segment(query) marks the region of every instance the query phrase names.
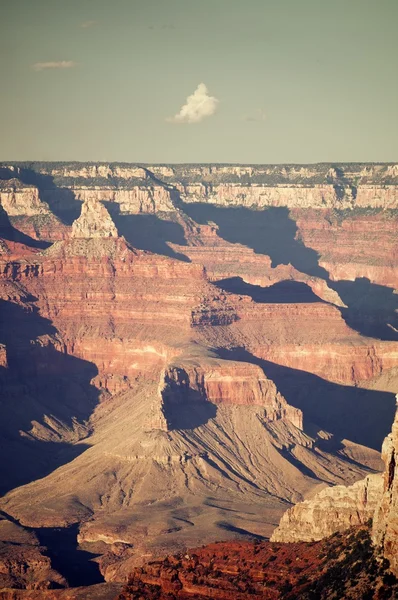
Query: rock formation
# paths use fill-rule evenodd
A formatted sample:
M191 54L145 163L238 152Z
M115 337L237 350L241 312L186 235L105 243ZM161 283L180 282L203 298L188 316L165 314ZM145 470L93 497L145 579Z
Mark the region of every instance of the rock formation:
M118 238L118 233L116 227L104 205L102 203L92 199L87 199L82 206L80 217L72 224L71 238Z
M373 541L380 549L385 558L390 562L391 570L398 576L398 409L391 433L385 439L382 450L382 455L385 465L383 480L383 484L382 495L375 512L373 520Z
M271 540L277 542L317 541L338 531L343 531L352 526L365 524L372 519L382 493L382 477L378 473L367 477L363 480L357 482L351 486L338 486L327 488L316 494L314 498L298 504L284 514L277 529L272 533Z
M316 543L300 543L280 544L261 541L249 542L234 542L213 544L149 562L142 567L134 569L117 600L133 600L137 598L157 600L187 600L193 597L197 599L244 600L254 599L271 600L310 600L314 598L321 600L342 599L346 600L395 598L398 593L398 580L386 570L385 566L379 562L371 544L369 530L363 527L350 529L344 534L338 534Z
M382 455L385 465L384 474L369 476L349 487L337 486L323 490L310 500L298 504L286 512L283 516L278 527L272 535L271 540L281 542L290 542L319 540L337 531L343 531L354 525L363 524L373 519L372 539L375 545L384 557L389 561L392 572L398 575L398 487L397 482L398 408L391 431L383 443Z
M10 217L20 216L29 217L39 215L50 214L50 209L47 203L40 198L38 187L31 185L25 185L18 179L0 180L0 204Z
M202 359L200 363L188 364L180 361L180 366L169 366L162 375L162 381L160 391L163 409L166 414L170 411L179 411L184 403L199 402L206 401L216 405L234 405L257 406L264 408L264 418L270 422L280 419L288 420L301 431L303 427L301 411L289 405L277 389L274 383L265 376L263 372L258 366L243 362L223 361L212 359Z
M309 498L326 485L352 485L349 504L359 513L351 521L344 507L344 493L339 494L338 525L364 521L375 501L380 457L378 450L393 411L392 398L398 355L395 290L397 286L396 237L397 172L393 165L231 166L21 163L0 168L0 252L0 437L7 440L0 469L1 508L21 526L33 529L56 528L60 536L73 525L80 547L97 555L102 574L107 580L123 580L144 556L157 556L201 543L243 535L269 536L288 505ZM329 488L320 493L329 502ZM368 475L366 486L357 482ZM388 515L386 503L379 514Z
M47 549L41 546L37 537L33 532L26 530L0 514L0 598L8 596L2 595L1 590L5 588L14 588L34 590L44 590L59 587L67 587L67 582L52 566L51 561L47 554Z

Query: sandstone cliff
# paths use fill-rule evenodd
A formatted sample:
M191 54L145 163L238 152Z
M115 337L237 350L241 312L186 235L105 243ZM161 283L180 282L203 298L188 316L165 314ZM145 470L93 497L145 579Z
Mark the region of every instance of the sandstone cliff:
M382 475L371 475L349 487L343 486L338 486L327 488L316 494L314 498L298 504L284 514L277 529L272 533L271 540L277 542L316 541L328 536L338 531L343 531L352 526L366 524L373 516L382 493Z
M4 181L0 179L0 204L9 216L29 216L42 215L50 213L50 209L47 203L40 198L38 187L31 185L25 185L18 179L13 179Z
M200 362L187 363L180 360L179 366L169 366L162 375L160 390L163 408L166 418L169 410L179 411L183 402L209 402L216 405L234 405L257 406L264 408L264 418L270 421L281 419L288 420L296 427L303 430L302 411L289 405L278 391L273 381L269 380L258 366L243 362L223 361L203 358Z
M382 455L385 465L384 474L369 476L349 487L340 486L324 489L312 498L296 505L284 514L277 528L272 534L271 541L287 542L319 540L337 531L343 531L354 525L363 524L369 520L373 520L373 529L372 536L374 544L389 562L392 572L398 575L398 483L397 459L398 437L398 410L397 410L391 433L386 438L383 444Z
M391 434L385 439L382 450L382 455L385 465L382 495L375 512L373 523L373 541L380 549L383 554L390 562L391 568L394 573L398 576L398 408L396 416L393 426Z
M118 237L118 233L116 227L104 205L95 200L90 199L85 201L82 207L80 217L73 223L72 227L71 238L97 238Z

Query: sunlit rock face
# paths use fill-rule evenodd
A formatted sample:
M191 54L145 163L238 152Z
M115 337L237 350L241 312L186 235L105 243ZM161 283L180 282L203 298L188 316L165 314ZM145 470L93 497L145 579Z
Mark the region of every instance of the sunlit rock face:
M316 494L314 498L298 504L284 514L277 528L270 539L277 542L290 542L319 540L338 531L343 531L354 525L365 524L369 521L373 521L372 540L377 549L389 562L389 567L393 573L398 574L398 469L397 465L398 453L398 410L397 410L390 434L385 438L382 449L382 456L384 463L384 474L371 475L351 486L338 486L327 488Z
M118 238L118 233L116 227L104 205L97 201L92 199L90 199L85 201L82 207L80 217L72 224L71 238L81 238L85 239L96 238Z
M273 532L271 540L279 542L317 541L338 531L343 531L354 525L366 524L373 516L382 494L382 476L378 474L367 477L351 486L336 486L324 489L312 499L296 505L284 514L277 529Z
M383 554L390 562L391 568L394 573L398 576L398 408L391 433L387 437L384 442L382 450L382 456L385 466L383 478L383 483L382 496L375 512L373 526L373 541L381 550Z

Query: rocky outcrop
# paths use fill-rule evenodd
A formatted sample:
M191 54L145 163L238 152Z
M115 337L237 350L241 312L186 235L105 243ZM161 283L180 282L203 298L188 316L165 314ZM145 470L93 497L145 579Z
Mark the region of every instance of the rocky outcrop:
M379 547L385 558L390 562L391 570L398 576L398 408L395 419L391 432L384 442L382 450L382 455L385 465L382 494L380 501L375 512L373 524L373 542Z
M269 380L258 366L242 362L208 360L202 359L200 364L187 364L181 361L180 366L169 366L162 375L160 391L163 409L166 419L169 411L177 410L186 403L199 402L209 402L216 405L229 405L258 406L264 408L264 418L270 421L281 419L288 420L299 429L302 429L302 412L298 409L290 406L278 391L273 381Z
M398 574L398 468L397 464L398 450L398 410L397 410L391 433L386 438L383 444L382 455L385 464L384 475L371 475L349 487L337 486L323 490L310 500L305 501L288 510L283 516L277 528L272 535L271 540L281 542L289 542L319 540L337 531L343 531L351 526L365 523L369 520L373 520L372 540L381 554L388 560L393 573Z
M369 530L364 527L350 529L344 534L338 534L317 543L304 543L279 544L261 541L251 542L240 541L212 544L149 562L142 567L134 569L118 600L152 599L163 600L187 600L192 597L197 599L242 600L260 599L265 600L309 600L316 598L320 600L372 598L372 600L381 600L386 597L395 598L398 593L398 580L386 571L386 566L378 562L370 541Z
M0 542L0 599L1 597L1 589L8 588L15 588L37 590L43 590L61 586L66 588L66 580L52 568L50 558L44 554L45 550L37 545L23 545L5 544Z
M67 582L52 566L51 561L47 554L47 549L41 546L35 533L25 529L1 514L0 519L0 599L8 596L2 596L1 590L5 588L15 588L33 590L43 590L67 586Z
M80 217L72 224L71 238L117 238L118 234L117 229L106 208L102 203L92 199L90 199L85 201L82 207Z
M40 198L39 191L37 187L30 185L25 185L18 179L0 180L0 203L3 208L10 217L17 216L32 216L50 214L50 209L47 203Z
M343 486L338 486L327 488L318 493L314 498L298 504L287 511L283 516L277 528L272 535L271 540L277 542L317 541L338 531L343 531L353 526L366 524L373 516L382 492L382 475L371 475L349 487Z

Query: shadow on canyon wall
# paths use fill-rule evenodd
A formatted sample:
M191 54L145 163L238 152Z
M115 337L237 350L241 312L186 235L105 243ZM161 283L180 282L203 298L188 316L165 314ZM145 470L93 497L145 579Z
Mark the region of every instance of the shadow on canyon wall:
M51 243L45 241L37 240L25 234L17 229L12 225L8 216L6 212L0 204L0 238L6 241L10 241L23 244L28 247L32 248L41 249L45 249L49 247Z
M304 283L291 280L281 281L269 287L264 287L247 283L240 277L234 277L218 281L214 284L223 291L250 296L255 303L307 303L324 302Z
M92 560L100 555L80 549L77 543L77 536L79 532L79 525L75 524L67 528L33 528L41 544L47 548L47 553L51 560L52 567L62 575L63 575L68 582L70 587L84 586L88 586L103 582L104 579L100 571L98 563Z
M300 241L296 239L297 226L294 220L290 217L289 210L285 207L270 207L264 210L253 210L241 207L224 208L202 203L195 204L181 203L186 214L198 223L203 224L210 222L217 223L219 236L229 242L241 244L253 249L255 253L267 255L271 258L272 267L290 264L298 270L309 275L327 279L328 275L327 271L318 264L319 256L317 252L307 247Z
M268 378L272 380L289 404L303 411L304 421L304 430L312 435L314 424L336 436L339 440L347 439L380 451L384 438L390 431L395 412L395 397L393 393L383 392L351 387L329 382L308 372L286 367L258 358L242 348L228 350L220 348L216 351L220 358L230 360L238 360L258 365Z
M367 278L359 278L354 281L332 281L327 271L319 265L319 253L305 246L297 237L298 229L287 208L283 207L272 207L262 210L254 210L240 207L226 208L202 203L194 204L184 203L174 198L175 205L181 208L189 217L201 224L212 222L216 223L220 237L232 243L239 243L253 249L256 253L267 255L271 258L272 267L290 264L299 271L308 275L318 277L326 281L330 288L337 292L348 308L339 309L347 324L362 335L384 340L398 341L398 297L391 288L371 283Z
M38 188L40 199L48 204L52 212L66 225L71 225L80 215L82 202L76 199L72 190L57 185L54 181L54 177L50 175L40 173L28 168L21 168L17 174L4 166L1 170L0 178L4 180L12 179L16 177L23 183L27 185L33 185Z
M165 415L169 426L169 430L193 430L205 424L211 419L216 417L217 411L217 407L213 404L203 399L198 392L199 397L195 404L183 404L171 406L166 404L165 407Z
M150 251L154 253L186 262L191 262L188 257L180 253L175 252L168 244L168 242L180 245L185 246L186 242L182 226L178 223L163 219L153 214L126 214L120 213L119 205L112 202L103 202L111 215L120 235L124 236L127 242L131 244L134 248Z
M164 414L170 430L191 430L205 424L217 415L217 407L213 404L204 399L202 394L197 390L190 387L188 376L184 374L181 381L176 382L171 379L168 380L168 385L162 392L162 398L164 409Z
M65 528L47 528L31 527L21 524L18 519L7 513L0 510L0 518L11 522L29 532L35 533L44 552L51 559L51 567L64 577L70 587L87 586L102 583L104 579L99 569L98 563L93 560L99 555L80 549L77 542L77 538L79 531L79 525L77 523Z
M41 317L35 306L26 308L8 301L0 300L0 343L6 346L7 365L0 367L0 388L1 392L0 415L0 431L2 459L0 467L0 493L5 493L15 487L45 476L58 467L72 460L89 446L83 444L71 445L88 434L86 423L98 401L98 390L89 382L98 373L94 364L57 351L52 344L37 340L39 336L53 336L56 332L50 321Z
M337 292L348 308L340 308L343 317L348 325L363 335L384 340L398 340L398 295L389 287L371 283L368 278L358 278L353 281L342 280L336 282L328 281L329 286Z

